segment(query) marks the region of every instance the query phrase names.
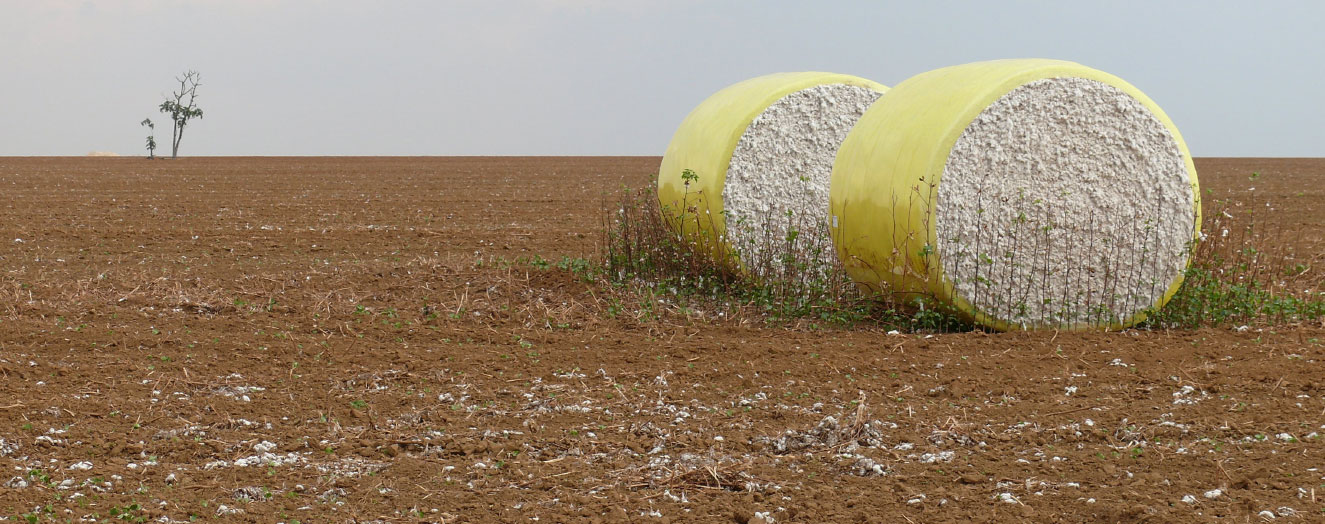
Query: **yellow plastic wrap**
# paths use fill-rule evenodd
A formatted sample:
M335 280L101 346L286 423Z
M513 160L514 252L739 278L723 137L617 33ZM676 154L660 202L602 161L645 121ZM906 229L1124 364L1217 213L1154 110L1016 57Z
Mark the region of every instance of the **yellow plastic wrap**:
M674 227L681 227L685 235L714 250L715 256L727 256L731 247L726 243L722 193L731 157L741 137L754 119L771 105L789 94L819 85L840 84L867 88L883 93L888 88L873 81L849 75L821 72L794 72L772 74L743 81L725 88L707 98L684 119L668 146L658 176L658 195L665 214ZM687 181L682 174L688 170L695 175Z
M1188 149L1175 125L1153 101L1130 84L1114 76L1071 62L1040 59L1019 59L982 62L942 68L912 77L892 88L865 113L841 146L833 168L830 193L830 228L838 255L849 275L862 286L912 296L923 295L952 306L967 319L1002 331L1021 328L977 311L946 278L932 246L936 245L934 199L946 162L960 135L982 111L1013 89L1033 81L1050 78L1073 77L1098 81L1125 92L1150 110L1170 132L1182 154L1189 177L1195 209L1193 239L1199 235L1201 220L1197 175ZM1123 328L1145 319L1144 311L1110 326L1069 326L1077 328L1100 327ZM1182 284L1181 274L1154 305L1155 310L1167 302Z

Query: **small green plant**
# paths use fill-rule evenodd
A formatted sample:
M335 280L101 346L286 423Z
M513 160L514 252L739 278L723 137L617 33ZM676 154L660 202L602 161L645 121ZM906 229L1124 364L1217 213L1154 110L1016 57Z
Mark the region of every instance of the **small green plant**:
M146 147L149 152L149 159L155 159L154 152L157 146L157 143L154 136L154 124L149 117L140 122L140 126L145 126L149 128L149 134L146 138Z
M556 264L556 268L570 272L584 282L594 282L602 273L602 268L590 260L583 258L571 258L564 255Z
M32 480L40 484L52 484L53 482L48 474L41 469L28 470L28 477Z
M141 504L135 503L124 506L114 506L109 509L109 513L114 519L121 520L132 522L146 522L147 518L142 512Z

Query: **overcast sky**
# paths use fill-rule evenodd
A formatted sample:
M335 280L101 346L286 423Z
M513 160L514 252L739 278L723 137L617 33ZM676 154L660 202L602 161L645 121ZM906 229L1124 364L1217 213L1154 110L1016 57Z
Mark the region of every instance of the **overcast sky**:
M854 74L892 85L928 69L987 59L1039 57L1071 60L1115 74L1146 92L1173 118L1196 156L1325 156L1325 2L1101 1L985 2L586 0L358 1L184 0L0 0L0 155L82 155L94 150L140 155L146 131L137 124L147 116L158 122L157 139L168 150L169 120L155 110L181 71L194 68L203 74L199 100L206 117L189 125L181 155L661 155L673 131L689 110L718 88L770 72L816 70Z

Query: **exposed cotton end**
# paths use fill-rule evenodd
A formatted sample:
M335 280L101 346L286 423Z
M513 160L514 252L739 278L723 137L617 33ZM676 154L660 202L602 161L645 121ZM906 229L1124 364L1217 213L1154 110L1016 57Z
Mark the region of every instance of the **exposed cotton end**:
M1160 119L1139 101L1118 88L1096 80L1060 76L1033 81L1011 90L983 110L962 132L946 160L935 196L935 249L948 285L981 316L1009 325L1034 328L1116 324L1157 305L1188 264L1196 216L1193 189L1181 147Z
M777 273L788 248L808 254L824 268L835 256L828 233L829 186L834 159L842 142L864 112L882 94L872 89L844 84L824 84L793 92L772 103L750 123L734 149L726 175L723 196L727 237L746 268L757 273Z

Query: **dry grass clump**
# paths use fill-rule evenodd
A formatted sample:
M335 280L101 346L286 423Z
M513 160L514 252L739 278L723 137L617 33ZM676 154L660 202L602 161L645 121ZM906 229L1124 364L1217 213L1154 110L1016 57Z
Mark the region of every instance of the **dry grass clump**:
M828 236L799 234L807 225L794 216L785 217L789 232L784 236L764 235L760 241L735 247L753 255L744 258L719 247L722 239L712 237L701 224L682 224L683 220L704 220L695 211L674 210L659 203L654 187L622 191L604 224L605 235L601 255L606 278L623 292L665 298L683 310L704 309L750 320L752 315L769 322L799 322L873 325L903 331L948 331L973 329L973 325L949 310L936 307L923 296L892 289L865 289L851 282L839 263L823 263L820 254L833 246L811 240ZM1159 311L1150 311L1141 328L1186 328L1318 322L1325 318L1325 293L1316 266L1322 262L1322 254L1303 256L1292 251L1283 229L1267 224L1263 216L1271 207L1224 200L1208 211L1204 237L1190 246L1193 261L1177 294ZM1102 329L1117 322L1115 316L1102 314L1089 317ZM1119 273L1113 277L1123 286L1136 276ZM1091 250L1090 238L1082 238L1082 250ZM742 258L754 262L743 271ZM681 235L682 228L699 233ZM1109 290L1098 290L1101 297L1107 297ZM1034 264L1034 259L1011 263ZM1107 298L1095 302L1107 306Z
M1315 323L1325 321L1325 279L1319 269L1325 254L1319 251L1305 254L1295 252L1289 239L1291 232L1266 219L1275 210L1269 202L1215 201L1212 212L1208 213L1203 238L1195 245L1191 264L1180 289L1161 311L1152 312L1147 327L1186 328L1206 326L1247 326L1251 325Z
M696 222L704 219L691 207L694 201L683 202L680 210L661 205L654 187L622 191L604 224L602 262L609 280L634 292L665 295L685 309L698 308L721 312L720 317L740 316L742 321L757 318L770 322L868 323L891 329L939 331L966 330L971 326L948 312L926 307L924 300L908 302L891 294L864 291L852 282L838 262L825 262L824 251L833 249L828 234L804 234L810 227L824 227L794 215L783 216L786 234L774 234L771 229L733 247L735 251L722 248L723 240L708 233L716 228ZM746 260L749 265L743 269L740 260ZM699 233L681 234L682 229Z

